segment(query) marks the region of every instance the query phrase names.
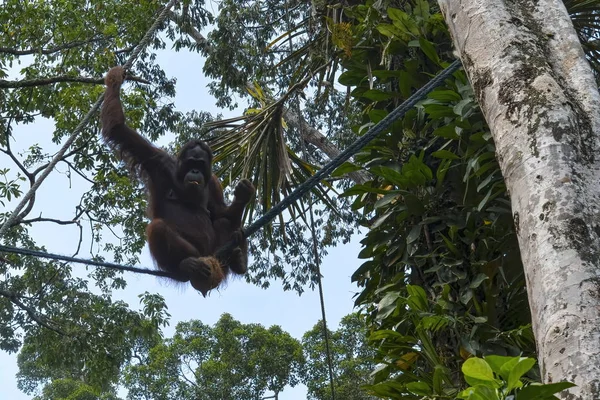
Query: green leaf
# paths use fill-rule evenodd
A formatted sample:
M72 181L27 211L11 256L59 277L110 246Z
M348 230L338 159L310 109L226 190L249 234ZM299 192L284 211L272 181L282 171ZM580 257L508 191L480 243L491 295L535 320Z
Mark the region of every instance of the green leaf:
M456 125L452 124L448 124L440 127L433 131L434 136L444 137L443 138L456 140L460 139L460 137L456 131Z
M399 198L400 195L397 193L392 193L385 195L376 201L373 208L377 209L386 206L393 201ZM395 210L396 212L399 210Z
M373 89L365 91L362 95L362 96L374 101L383 101L391 99L398 96L396 93L389 92L385 92L381 90Z
M411 230L406 239L407 244L413 243L414 242L420 237L421 231L421 225L414 225L411 229Z
M440 61L435 48L435 45L431 42L422 37L419 37L419 44L421 48L425 54L430 60L439 65Z
M505 380L508 380L509 374L505 375L502 369L503 365L516 359L517 359L518 361L519 357L513 357L494 355L484 356L485 361L489 364L493 371L500 376Z
M508 384L508 389L509 391L522 386L520 379L523 375L531 369L535 363L535 360L532 358L521 358L517 364L512 368L509 375Z
M413 344L415 342L414 338L407 336L401 334L395 331L391 330L387 330L383 329L384 330L378 330L369 335L369 340L373 341L387 339L392 339L395 341L405 342L409 344Z
M417 381L419 382L410 382L406 384L406 387L411 393L422 396L431 396L433 392L432 392L431 388L427 383L422 381Z
M471 400L488 400L490 399L485 398L483 394L477 388L473 387L469 387L458 394L457 398Z
M477 192L479 192L484 188L491 182L494 177L494 175L496 174L492 173L478 185L477 190Z
M453 107L453 112L457 115L464 118L465 117L473 110L473 101L470 99L465 99L460 101L458 101L460 102Z
M375 124L379 122L385 118L388 114L387 110L381 109L374 109L370 111L369 112L369 119Z
M483 273L479 273L471 282L469 286L471 289L475 289L479 287L484 280L488 279L488 277L487 275Z
M431 119L442 119L446 117L455 118L455 114L452 107L449 107L445 105L435 104L423 104L425 111L429 115Z
M352 69L342 73L339 77L338 80L339 83L345 86L359 86L363 81L367 79L367 75L365 71Z
M463 98L458 93L452 90L435 90L428 95L429 98L443 102L448 102L459 101Z
M348 174L348 173L357 171L362 169L361 167L353 163L346 161L341 166L334 170L331 174L331 176L335 177L339 177Z
M501 368L501 376L507 378L505 378L508 382L508 378L510 377L510 374L515 365L519 362L520 358L521 357L513 357L502 365Z
M434 157L442 159L459 159L460 157L453 153L447 150L439 150L432 153L433 158Z
M397 186L404 186L406 183L406 179L401 173L394 169L388 167L382 166L376 166L371 168L370 172L378 176L382 177L390 183Z
M375 28L383 35L389 37L395 37L400 38L404 35L403 34L398 28L391 24L380 24Z
M412 308L419 311L428 311L428 303L427 296L423 288L419 286L415 285L408 285L406 286L409 296L407 300L407 304Z
M394 26L403 32L405 37L414 37L419 36L420 32L418 27L415 21L412 16L401 10L395 8L389 7L387 10L388 16L393 20Z
M447 173L452 162L452 160L448 159L444 159L440 164L436 172L436 180L437 178L436 188L441 188L444 182L445 177Z
M576 386L575 384L568 382L556 382L558 383L544 384L533 384L525 387L519 391L517 395L516 400L541 400L552 399L553 395L562 391L569 388Z
M387 294L378 305L378 309L376 317L376 320L381 321L393 314L397 308L396 302L398 299L398 295L391 294Z
M463 364L461 369L466 378L474 378L483 381L494 381L494 376L493 371L484 359L473 357L466 360Z

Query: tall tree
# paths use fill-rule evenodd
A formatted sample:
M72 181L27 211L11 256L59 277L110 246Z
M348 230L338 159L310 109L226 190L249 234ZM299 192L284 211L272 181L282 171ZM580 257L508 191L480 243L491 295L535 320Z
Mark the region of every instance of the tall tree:
M320 321L309 331L304 334L302 341L303 348L306 359L306 366L303 371L303 383L308 387L308 398L315 400L326 400L332 398L328 364L330 355L332 366L335 398L353 400L364 400L375 399L364 390L363 386L371 383L370 375L374 366L374 350L367 345L367 327L364 318L357 313L353 313L342 318L338 330L328 333L330 344L330 351L328 355L323 333L323 325Z
M587 399L600 397L600 301L597 284L600 280L600 215L598 205L600 189L600 96L593 74L564 5L560 0L525 1L518 4L510 1L439 1L455 44L494 139L497 155L510 196L514 222L526 275L529 299L543 381L571 380L579 386L559 395L566 399ZM598 30L598 9L587 14ZM590 40L599 36L592 28L587 35ZM585 8L586 2L573 2Z
M257 324L243 324L235 320L229 314L223 314L213 328L198 321L192 321L178 324L173 338L157 344L144 353L138 353L136 357L138 361L127 368L124 379L125 387L129 390L128 399L180 399L184 400L237 399L260 399L269 395L277 397L287 385L294 386L298 383L298 375L304 362L300 343L276 325L267 329Z
M5 221L16 201L35 184L54 153L53 144L60 144L74 129L103 90L103 76L112 65L123 64L167 1L82 1L68 0L33 1L7 0L0 7L0 30L0 151L0 223ZM122 275L112 270L76 267L14 254L2 254L0 261L0 349L14 353L23 346L21 387L29 393L50 380L79 378L81 365L85 365L84 383L102 391L114 386L119 374L140 342L156 334L168 317L162 297L144 293L141 312L131 311L137 306L115 301L113 295L128 284ZM167 76L157 61L157 53L171 46L177 51L198 51L206 55L205 73L215 81L210 85L219 104L233 106L235 98L253 103L245 119L288 91L298 68L309 76L323 66L291 61L282 73L273 67L304 46L313 31L308 29L277 46L268 45L312 13L309 2L222 2L216 10L200 1L181 1L131 69L134 77L122 90L128 123L154 142L173 132L176 136L165 138L175 148L189 137L215 139L223 132L206 130L205 123L215 118L206 112L181 113L173 105L176 78ZM121 264L135 264L144 245L146 199L140 187L99 139L99 121L93 121L83 129L70 150L61 159L52 178L61 173L62 183L48 198L39 194L32 198L4 237L1 244L65 253L84 258L110 259ZM284 118L277 118L265 135L238 141L218 148L219 164L227 179L244 173L260 181L261 201L253 211L261 213L300 183L352 137L341 95L333 92L321 102L285 103ZM315 282L315 257L303 212L308 201L304 199L268 229L253 238L254 262L247 279L264 287L281 278L284 288L302 291ZM318 258L326 255L326 247L348 240L355 227L354 215L335 192L350 180L335 178L315 190L310 203L322 201L323 207L315 207L315 222L319 245ZM57 192L71 205L62 215L47 203L57 198ZM48 237L70 237L61 249L44 247ZM34 124L48 127L29 137L22 132ZM307 147L312 157L308 162L298 155ZM306 85L298 85L293 93L300 97ZM248 93L247 83L252 82L254 98ZM247 167L243 159L256 161ZM35 235L43 225L44 235ZM246 157L250 148L254 156Z

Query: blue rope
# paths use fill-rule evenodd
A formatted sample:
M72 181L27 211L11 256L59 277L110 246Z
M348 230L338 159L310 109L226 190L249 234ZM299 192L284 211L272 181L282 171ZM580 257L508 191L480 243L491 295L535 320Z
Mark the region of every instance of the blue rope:
M316 173L299 186L288 196L258 219L244 229L245 236L247 237L253 234L273 219L290 205L304 195L323 179L330 175L333 171L373 140L394 122L405 115L405 113L425 97L431 91L438 86L448 77L458 69L461 65L459 60L455 60L451 65L446 68L438 75L418 90L404 102L390 113L373 127L363 136L358 139L332 160L324 166Z
M162 271L144 268L126 266L114 263L97 261L89 259L84 259L44 252L42 251L19 248L11 246L0 245L0 252L11 253L50 259L96 266L103 267L111 269L127 271L165 277L172 277L172 274Z
M373 127L363 136L358 139L316 173L299 186L288 196L269 210L263 216L244 228L244 236L248 237L256 232L282 212L289 206L309 191L332 172L369 143L420 101L430 92L440 84L460 67L460 61L456 60L438 75L418 90L404 102L390 113ZM167 272L136 267L132 267L111 263L78 258L9 246L0 245L0 252L13 253L38 257L102 267L119 270L165 277L173 277ZM225 245L217 251L217 257L235 247L236 243L232 242Z

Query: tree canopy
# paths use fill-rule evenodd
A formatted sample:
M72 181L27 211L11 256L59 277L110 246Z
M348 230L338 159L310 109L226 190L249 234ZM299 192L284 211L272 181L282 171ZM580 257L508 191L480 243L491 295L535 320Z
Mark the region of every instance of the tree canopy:
M136 354L136 362L126 369L124 377L124 385L128 390L128 398L135 399L217 399L260 399L269 394L277 396L287 385L294 386L299 382L299 373L304 361L301 344L277 326L273 326L267 329L257 324L243 324L235 320L229 314L224 314L213 328L198 321L183 322L178 324L173 338L148 347L145 352Z
M351 278L361 287L355 303L366 318L364 325L347 318L338 331L331 333L336 355L336 389L348 396L394 398L454 398L466 387L460 367L474 356L535 356L535 347L515 223L491 131L478 104L477 95L463 71L458 71L373 142L251 240L252 264L248 281L266 288L278 279L285 288L301 292L316 283L317 263L331 246L346 243L360 225L366 233L359 258L366 260ZM248 220L262 214L454 60L452 41L436 1L402 0L355 2L245 1L225 0L216 4L185 0L179 3L135 64L123 98L128 123L151 140L175 150L190 138L208 139L215 152L218 172L227 186L243 176L251 179L260 192L246 216ZM47 383L39 398L114 396L122 376L131 397L181 398L257 398L310 376L309 393L315 398L326 398L323 357L317 326L303 338L308 368L300 373L303 358L296 341L280 329L242 324L225 315L214 328L197 321L181 322L173 339L163 340L161 330L170 320L162 295L142 292L140 310L115 298L128 283L121 274L107 269L74 270L70 264L2 253L0 263L0 350L19 353L19 388L30 394ZM123 63L167 1L6 0L0 8L0 205L0 222L5 221L14 203L36 182L58 144L70 134L103 90L102 77L111 66ZM2 240L4 244L46 251L44 237L74 234L69 253L127 264L137 263L144 244L146 198L140 183L131 179L125 167L98 139L100 126L96 120L85 128L58 165L77 199L69 216L58 216L37 197L32 199ZM210 91L220 108L246 107L241 117L225 119L200 110L184 113L173 106L176 77L166 75L156 56L169 49L201 53L205 60L201 73L211 79ZM598 78L598 0L564 0L586 55ZM32 139L20 134L25 126L46 122L52 129ZM352 342L350 332L367 332L371 348ZM538 369L527 369L526 379L539 380ZM312 234L318 239L316 258L312 246ZM377 365L371 380L365 372ZM211 382L227 382L217 389ZM343 360L352 351L356 359Z

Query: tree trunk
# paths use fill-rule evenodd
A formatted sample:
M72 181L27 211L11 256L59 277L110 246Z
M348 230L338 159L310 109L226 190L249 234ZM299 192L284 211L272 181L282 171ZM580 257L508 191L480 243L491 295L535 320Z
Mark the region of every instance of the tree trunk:
M540 366L544 382L571 381L579 386L559 394L564 399L600 399L600 96L593 76L563 3L559 0L438 0L464 66L495 140L497 155L511 198L513 214L524 266Z

